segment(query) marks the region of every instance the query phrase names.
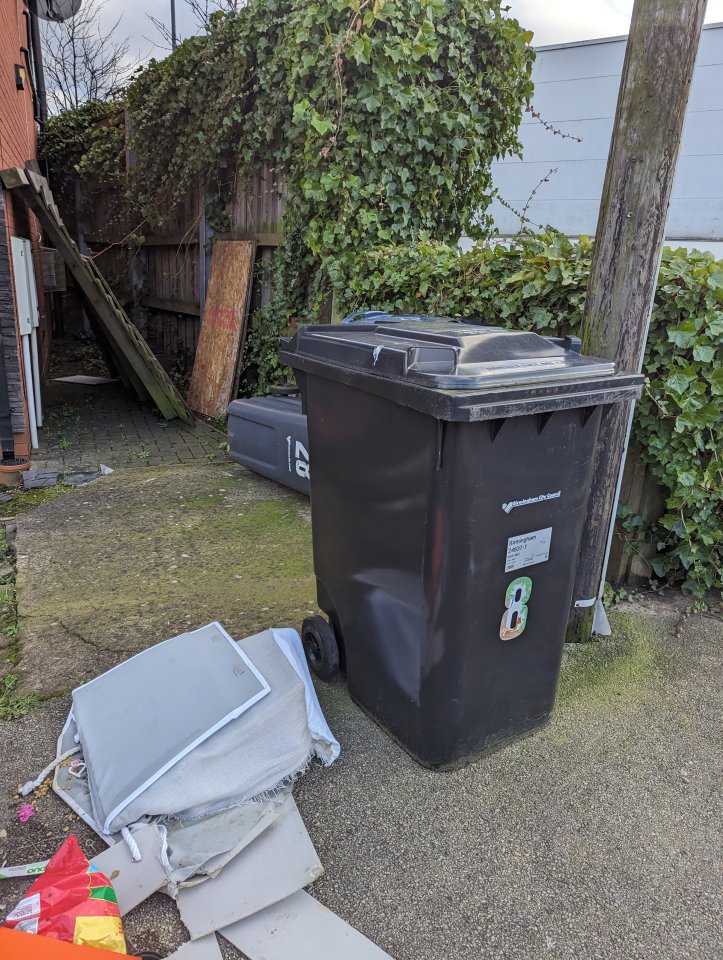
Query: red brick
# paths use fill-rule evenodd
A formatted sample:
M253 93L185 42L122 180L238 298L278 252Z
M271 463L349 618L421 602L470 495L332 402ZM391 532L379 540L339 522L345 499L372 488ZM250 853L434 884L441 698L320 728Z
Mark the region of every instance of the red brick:
M0 0L0 168L15 166L22 167L37 155L37 132L34 118L31 79L27 56L20 48L28 48L28 20L22 0ZM32 214L28 215L21 203L12 200L10 192L4 192L8 237L0 237L0 242L9 244L10 236L24 236L32 241L41 313L42 342L49 342L47 317L45 307L39 252L41 233L38 222ZM28 430L14 434L16 456L28 455ZM22 91L16 88L16 63L25 67L25 86ZM16 333L18 353L22 367L22 352L19 335ZM27 407L24 416L27 422Z

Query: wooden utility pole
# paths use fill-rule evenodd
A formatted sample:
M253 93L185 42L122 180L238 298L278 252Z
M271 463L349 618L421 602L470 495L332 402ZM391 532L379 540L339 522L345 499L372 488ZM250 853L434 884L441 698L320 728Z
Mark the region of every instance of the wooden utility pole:
M641 366L658 272L666 219L687 102L706 6L706 0L636 0L625 56L583 316L583 353L615 360L620 371L638 371ZM603 416L573 595L575 605L568 628L567 641L585 641L591 637L595 600L598 596L610 527L617 501L619 468L625 452L629 428L630 403L607 407Z

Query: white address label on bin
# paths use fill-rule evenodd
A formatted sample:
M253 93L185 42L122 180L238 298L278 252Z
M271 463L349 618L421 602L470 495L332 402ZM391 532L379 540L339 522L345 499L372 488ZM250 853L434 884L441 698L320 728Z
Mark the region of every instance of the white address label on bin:
M527 567L547 561L549 556L552 528L548 527L543 529L509 538L507 542L507 548L505 570L507 572Z

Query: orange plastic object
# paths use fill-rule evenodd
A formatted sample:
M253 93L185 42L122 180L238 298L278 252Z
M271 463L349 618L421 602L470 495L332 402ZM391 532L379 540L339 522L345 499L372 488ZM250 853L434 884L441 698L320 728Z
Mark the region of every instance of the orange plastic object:
M0 927L0 957L4 960L108 960L117 955L107 951L73 944L51 938ZM134 960L131 956L124 960Z

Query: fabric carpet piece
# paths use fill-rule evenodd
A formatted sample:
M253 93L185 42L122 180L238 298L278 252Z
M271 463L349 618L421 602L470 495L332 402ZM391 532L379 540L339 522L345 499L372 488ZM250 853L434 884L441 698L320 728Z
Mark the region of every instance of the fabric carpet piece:
M239 641L239 646L267 680L271 691L242 716L228 723L177 763L128 806L112 825L114 830L123 824L135 822L147 815L193 820L248 801L269 799L304 770L314 753L306 709L304 684L275 641L270 630ZM82 743L84 730L78 722Z
M222 868L259 836L278 818L284 801L291 792L290 785L279 796L267 801L236 806L199 820L190 821L168 820L166 829L167 839L166 855L169 879L173 887L194 885L217 875Z
M296 778L315 755L327 766L337 758L341 749L324 719L310 676L299 635L294 629L273 629L240 641L240 648L268 681L271 692L240 717L231 721L179 761L128 806L112 834L104 833L94 814L88 773L82 751L56 766L53 790L110 845L121 841L122 820L135 824L157 821L165 839L162 857L168 881L165 891L175 898L181 888L194 886L218 875L220 871L274 824ZM58 739L56 755L61 758L81 740L72 710ZM106 771L113 769L112 757L101 756L100 762Z

